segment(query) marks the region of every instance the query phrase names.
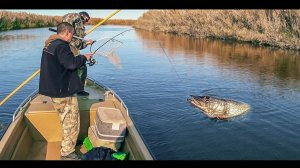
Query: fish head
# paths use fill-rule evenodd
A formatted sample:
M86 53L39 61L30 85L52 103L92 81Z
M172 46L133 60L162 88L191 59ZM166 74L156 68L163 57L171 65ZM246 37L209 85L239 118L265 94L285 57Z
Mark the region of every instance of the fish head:
M200 107L204 108L210 100L212 98L209 96L202 96L190 95L191 97L192 98L188 99L189 102L194 105L198 107Z
M194 99L196 101L200 101L205 103L206 102L210 101L211 99L211 97L209 96L202 96L190 95L192 99Z

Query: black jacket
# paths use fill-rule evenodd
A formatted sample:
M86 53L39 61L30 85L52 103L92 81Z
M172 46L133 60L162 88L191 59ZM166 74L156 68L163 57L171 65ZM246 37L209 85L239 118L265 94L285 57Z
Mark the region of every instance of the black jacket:
M60 98L72 96L74 94L83 90L83 85L78 75L77 69L86 63L86 59L85 56L81 55L75 57L71 51L69 45L69 43L60 39L55 39L44 46L41 61L40 76L39 89L39 93L51 97Z

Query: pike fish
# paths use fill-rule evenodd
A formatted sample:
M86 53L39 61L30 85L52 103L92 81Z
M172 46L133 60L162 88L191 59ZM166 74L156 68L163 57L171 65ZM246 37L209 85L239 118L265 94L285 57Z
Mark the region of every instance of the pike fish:
M247 112L248 111L250 107L248 104L242 102L234 101L236 100L223 99L215 97L207 96L199 96L191 95L190 94L191 98L187 100L193 105L200 109L205 114L210 118L225 119L237 116Z

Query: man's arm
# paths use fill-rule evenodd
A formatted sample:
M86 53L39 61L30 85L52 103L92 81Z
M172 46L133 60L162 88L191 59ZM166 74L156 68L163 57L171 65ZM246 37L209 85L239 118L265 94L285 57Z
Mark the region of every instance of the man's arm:
M76 36L83 38L86 36L85 32L85 28L83 22L79 18L75 21L74 25L75 33L74 35L78 35ZM86 40L83 41L83 40L73 38L71 42L71 44L74 40L74 44L77 44L75 45L79 47L75 47L81 50L85 48L89 45L93 43L93 40L92 39Z
M78 55L80 56L74 57L74 56L70 49L69 44L68 46L66 42L65 44L61 44L57 46L57 50L56 50L60 64L64 66L66 69L73 70L77 69L83 65L85 64L88 59L83 55Z

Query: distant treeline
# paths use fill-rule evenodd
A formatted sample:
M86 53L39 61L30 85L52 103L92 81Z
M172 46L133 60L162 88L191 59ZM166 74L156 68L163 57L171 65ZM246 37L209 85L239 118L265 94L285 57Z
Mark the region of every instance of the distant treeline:
M197 38L204 37L245 42L249 42L254 44L261 45L272 46L282 48L300 50L300 10L150 10L144 13L143 16L138 19L133 27L153 31L157 31L178 34L185 34Z
M14 12L4 11L0 11L0 31L10 30L15 29L32 28L45 27L52 27L56 25L57 25L58 21L61 20L61 17L57 16L49 16L41 15L29 14L25 12L18 12L20 13Z
M53 27L57 25L62 20L62 16L51 16L41 15L31 14L24 12L16 12L4 11L0 11L0 31L10 30L17 29L29 28L48 27ZM113 20L107 20L104 24L125 25L133 25L135 22L135 20L111 19ZM99 18L91 18L89 22L87 24L93 25L98 23L103 19Z

